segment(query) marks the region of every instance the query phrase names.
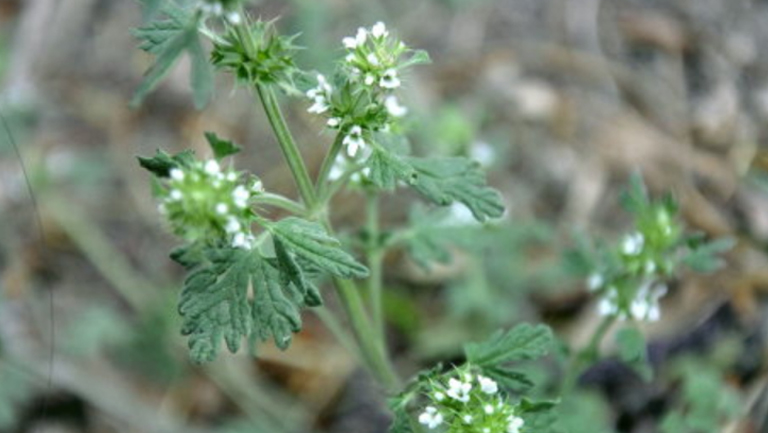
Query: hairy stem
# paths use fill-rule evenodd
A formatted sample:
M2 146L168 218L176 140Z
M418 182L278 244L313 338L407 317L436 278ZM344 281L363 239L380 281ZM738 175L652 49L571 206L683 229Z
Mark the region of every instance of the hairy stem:
M328 176L343 145L343 135L338 133L330 149L322 163L315 184L316 193L321 197L323 196L327 187Z
M616 320L616 316L606 316L601 321L593 333L587 346L581 350L573 354L570 360L567 372L563 383L561 395L572 392L576 385L577 380L587 366L599 358L599 349L602 341L608 331Z
M338 278L334 278L335 288L355 334L363 361L382 386L389 392L395 392L399 384L399 380L389 360L382 349L383 345L380 341L379 335L374 331L365 310L363 302L357 287L352 281ZM294 140L286 124L273 91L263 85L257 84L256 87L261 101L284 156L298 187L302 199L307 209L315 209L318 203L314 188L303 160ZM329 222L326 218L323 222L330 235L333 232Z
M370 272L370 276L368 281L372 315L374 328L379 335L380 342L382 343L382 350L386 351L386 338L385 327L382 303L382 265L384 252L380 245L379 214L379 200L378 195L375 191L369 190L366 193L366 227L367 235L366 252Z
M254 202L257 204L262 204L283 209L297 215L303 215L308 211L302 204L281 195L267 192L263 192L256 196Z
M300 193L301 197L307 208L312 209L316 203L316 198L313 186L303 159L286 123L278 104L276 97L272 89L263 85L256 84L257 91L271 126L275 134L286 161L291 171Z

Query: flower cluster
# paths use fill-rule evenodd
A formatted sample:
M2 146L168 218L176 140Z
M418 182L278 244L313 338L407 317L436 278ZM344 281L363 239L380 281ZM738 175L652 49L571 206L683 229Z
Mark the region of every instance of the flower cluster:
M358 152L366 149L372 140L371 133L377 131L387 131L396 120L405 116L409 111L392 92L401 86L400 71L409 65L426 61L427 57L425 53L412 51L403 42L391 35L384 23L378 22L369 29L360 27L354 36L344 37L342 42L347 52L333 86L323 75L316 75L317 85L306 92L306 96L312 103L307 112L327 115L327 127L338 130L342 137L347 155L351 158L365 158L368 153ZM405 54L413 54L406 59Z
M456 370L443 379L433 380L430 384L429 398L430 402L418 416L418 422L431 430L438 429L447 433L520 433L525 423L517 406L510 403L499 391L498 385L494 380L479 374L473 374L468 366Z
M673 274L679 259L679 247L682 241L682 228L673 218L677 209L671 198L658 202L651 202L645 195L644 189L636 187L634 200L630 206L636 217L636 231L626 235L616 247L607 253L599 267L588 277L587 284L589 290L599 295L598 313L605 316L614 316L622 320L632 319L637 320L658 321L661 315L659 301L667 292L666 279Z
M226 0L222 1L212 0L202 0L197 4L198 9L202 12L204 16L218 17L222 17L227 20L230 24L236 25L242 23L242 18L240 14L236 9L240 2L239 0Z
M226 239L229 244L236 248L251 248L253 239L250 228L251 212L249 204L252 196L263 192L262 183L255 177L245 184L242 181L240 173L232 170L222 170L218 162L212 159L205 161L193 161L187 166L178 166L170 170L170 174L160 193L162 201L159 206L159 211L166 215L175 233L191 240L206 239L211 240Z

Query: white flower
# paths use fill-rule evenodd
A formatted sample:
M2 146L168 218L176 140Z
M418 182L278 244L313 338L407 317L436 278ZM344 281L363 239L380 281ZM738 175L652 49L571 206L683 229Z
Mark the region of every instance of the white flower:
M471 146L470 150L470 154L471 158L477 161L484 167L488 167L492 165L495 160L496 156L496 151L492 146L485 142L481 141L477 141Z
M371 35L375 38L379 38L384 37L388 35L388 32L384 23L380 21L373 25L373 26L371 30Z
M181 191L176 189L174 189L170 191L169 196L169 200L174 201L178 201L182 199L183 195Z
M384 88L390 89L394 89L399 87L402 84L397 76L397 71L394 69L387 69L383 74L380 80L379 85Z
M244 186L240 185L235 188L232 194L233 201L237 207L241 208L245 208L247 205L247 201L250 197L250 194Z
M233 237L232 243L232 247L236 248L251 249L253 245L253 238L251 235L241 232L237 232Z
M595 291L603 287L604 281L604 277L599 273L596 272L591 274L588 278L587 282L587 286L590 291Z
M490 428L483 428L482 433L491 433L490 430Z
M445 395L444 393L437 391L439 392L435 392L434 397L438 402L442 401L445 399Z
M508 419L507 433L520 433L520 429L524 426L524 420L520 417L514 416L510 416Z
M227 233L234 233L240 231L241 227L241 224L235 218L231 217L227 220L227 222L224 228Z
M317 89L327 94L332 92L332 87L327 81L323 74L318 74L317 77L318 85Z
M232 172L227 173L226 178L228 181L233 182L238 178L236 177L238 177L236 173L231 171Z
M342 177L344 173L344 166L346 162L342 154L339 154L332 166L328 174L328 179L331 181L335 181Z
M348 133L341 143L347 147L347 152L350 157L354 157L357 153L359 149L365 146L365 142L362 136L362 129L359 125L355 125L350 128Z
M356 35L353 37L346 37L342 39L342 42L347 49L355 49L360 46L364 44L367 38L367 30L361 27L357 31Z
M389 114L395 117L402 117L407 114L408 110L407 107L400 105L398 99L393 95L388 95L385 99L384 103L385 107Z
M452 377L449 381L449 388L446 393L450 397L454 399L464 403L468 402L470 398L469 393L472 387L471 383L467 382L462 382Z
M369 53L366 58L366 59L370 65L375 66L379 66L380 62L376 54L374 53Z
M473 416L471 415L464 415L462 418L463 422L468 425L472 423L473 419Z
M306 110L310 113L320 114L325 112L330 108L325 97L323 96L318 96L314 98L314 102L312 106L311 106Z
M231 11L226 14L226 18L228 22L234 25L239 25L242 21L241 15L237 12L235 11Z
M223 215L227 213L229 209L228 210L228 206L224 203L218 203L215 208L216 213Z
M251 191L255 193L259 193L264 192L264 187L262 181L259 179L255 179L257 180L254 180L251 186Z
M644 236L640 233L635 233L626 236L623 241L622 246L622 250L624 254L629 255L635 255L639 254L642 250L644 245Z
M350 53L345 56L345 60L347 63L351 63L355 61L356 60L356 56L354 53Z
M494 413L495 409L493 406L493 405L488 404L484 406L484 412L489 415Z
M434 429L438 426L443 423L443 416L438 412L436 408L432 406L427 406L425 411L420 414L418 419L420 424L425 425L430 429Z
M498 391L498 387L497 383L493 380L489 378L478 375L478 381L480 385L481 391L485 393L490 395L494 394Z
M373 75L369 74L367 74L364 79L364 82L365 84L370 86L371 85L375 82L375 78Z
M204 170L207 174L211 175L215 175L220 173L220 167L217 161L213 160L208 160L205 164L204 166Z
M327 126L331 128L335 128L339 126L341 122L341 119L336 117L331 117L333 118L329 118L326 124L327 124Z
M174 168L170 170L170 177L175 180L180 181L184 180L185 175L183 171L177 168Z
M646 274L651 274L655 272L656 270L656 264L653 260L649 260L645 263L644 270Z
M598 302L598 313L602 316L611 316L617 314L619 308L615 298L615 293L613 288L609 288L610 291Z

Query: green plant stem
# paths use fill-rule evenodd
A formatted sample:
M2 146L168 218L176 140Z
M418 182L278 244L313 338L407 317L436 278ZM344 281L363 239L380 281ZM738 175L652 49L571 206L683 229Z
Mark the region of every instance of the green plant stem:
M316 204L316 198L313 186L303 159L293 138L288 128L277 101L274 91L270 88L260 84L256 84L257 91L271 126L275 134L286 161L291 171L305 205L309 209L313 209Z
M256 196L253 203L259 204L263 204L283 209L297 215L303 215L308 211L302 204L281 195L267 192L265 192Z
M326 188L329 174L343 146L343 135L338 133L329 151L323 161L315 183L315 189L318 196L323 197Z
M378 195L375 191L366 190L366 227L367 235L366 252L370 274L368 282L373 324L375 331L379 334L379 338L382 344L382 350L386 352L386 337L385 326L382 303L382 265L384 252L380 244L379 219L379 200Z
M399 379L381 347L383 346L378 335L374 332L369 319L366 314L363 302L357 287L353 282L338 278L334 278L335 288L350 322L358 342L363 361L387 392L395 392L399 384ZM296 182L302 199L308 209L315 209L317 204L317 197L301 155L286 124L273 91L267 87L257 84L256 87L261 101L285 158ZM330 235L334 234L327 218L323 222Z
M602 341L608 331L616 320L616 316L606 316L601 321L593 333L587 346L573 355L570 360L569 364L563 384L561 395L565 395L573 391L579 377L587 366L599 358L599 349Z

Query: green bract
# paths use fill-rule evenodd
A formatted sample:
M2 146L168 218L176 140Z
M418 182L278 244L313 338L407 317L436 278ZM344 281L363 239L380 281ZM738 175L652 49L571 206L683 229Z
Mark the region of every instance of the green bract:
M211 58L213 65L220 69L233 73L239 80L249 85L262 84L275 84L291 90L293 86L293 76L298 70L294 62L293 57L298 47L292 43L296 36L287 37L278 35L272 22L257 21L252 23L247 17L241 23L228 25L224 33L215 40Z

